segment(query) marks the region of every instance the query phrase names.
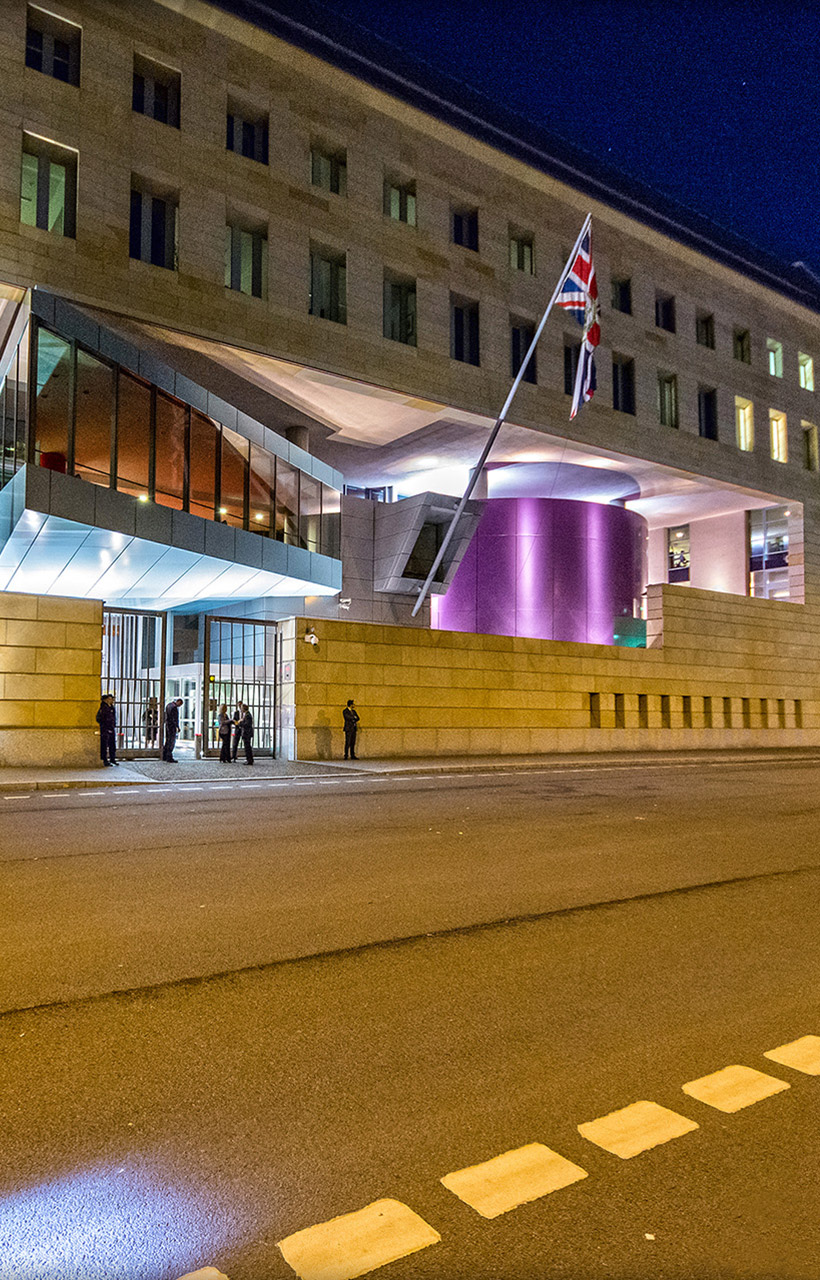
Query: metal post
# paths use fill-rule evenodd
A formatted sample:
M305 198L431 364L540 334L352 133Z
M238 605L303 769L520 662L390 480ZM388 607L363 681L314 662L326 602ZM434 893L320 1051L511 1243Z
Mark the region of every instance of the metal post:
M514 380L501 411L495 422L476 466L472 472L466 489L457 507L449 527L412 611L413 618L417 615L427 595L453 536L458 523L482 472L488 456L506 416L538 342L551 310L563 286L591 222L591 214L588 214L545 311L533 337L531 344Z

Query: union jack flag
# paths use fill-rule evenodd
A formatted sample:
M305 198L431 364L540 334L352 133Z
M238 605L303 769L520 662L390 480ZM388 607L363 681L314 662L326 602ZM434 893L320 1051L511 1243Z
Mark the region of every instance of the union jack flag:
M584 237L574 261L568 272L556 303L575 318L584 327L574 387L570 418L574 418L580 406L592 398L596 385L594 351L600 341L599 308L597 284L592 256L590 228Z

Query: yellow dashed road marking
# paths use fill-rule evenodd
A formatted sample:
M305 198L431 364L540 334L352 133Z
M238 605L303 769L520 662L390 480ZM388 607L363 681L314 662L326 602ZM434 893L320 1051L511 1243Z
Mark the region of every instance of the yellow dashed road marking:
M697 1123L656 1103L643 1100L592 1121L579 1125L578 1130L583 1137L623 1159L627 1159L699 1128Z
M733 1113L790 1087L788 1083L743 1065L730 1065L716 1072L683 1085L682 1089L687 1094L723 1112Z
M440 1235L407 1206L393 1199L382 1199L362 1209L300 1231L279 1242L277 1246L288 1264L302 1280L351 1280L440 1241Z
M820 1075L820 1037L813 1035L807 1035L766 1052L764 1056L778 1063L782 1064L809 1075Z
M485 1218L493 1218L512 1209L563 1188L588 1176L586 1171L540 1143L533 1143L504 1153L486 1162L451 1173L440 1179L443 1185Z

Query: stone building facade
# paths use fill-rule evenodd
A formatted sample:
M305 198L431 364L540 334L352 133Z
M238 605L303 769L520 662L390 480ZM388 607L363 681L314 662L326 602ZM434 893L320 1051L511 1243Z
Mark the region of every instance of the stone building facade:
M422 83L390 86L389 74L273 19L266 30L198 0L63 0L47 7L8 0L0 20L0 278L5 288L5 345L18 341L14 415L6 360L4 485L18 495L0 504L0 592L31 593L32 626L67 595L67 576L50 580L22 535L23 514L77 526L77 545L89 549L101 532L129 540L129 556L185 551L214 585L175 593L171 571L152 587L78 587L78 607L169 613L166 677L190 681L192 738L211 707L201 644L188 665L173 657L178 619L209 616L276 625L276 749L306 757L339 752L338 706L350 695L369 707L370 750L381 755L597 749L648 746L816 744L820 736L820 697L812 650L820 612L820 482L814 361L820 357L820 294L811 280L630 196L617 183L573 181L562 159L461 109L455 86L444 103ZM617 502L645 521L646 591L629 621L645 624L646 646L585 644L536 635L436 631L436 605L411 616L421 574L412 557L452 510L588 211L602 308L596 397L569 423L567 386L580 333L566 317L552 316L538 347L533 379L523 382L442 588L454 579L484 503L502 497ZM218 461L210 511L194 504L192 448L186 443L178 494L161 494L160 405L173 406L187 433L197 412L216 424ZM81 358L118 378L110 470L80 469ZM121 390L136 378L151 400L145 493L116 471L131 444ZM44 393L65 348L68 387L64 446L46 447ZM257 450L276 459L281 492L296 474L301 499L279 516L280 489L259 515ZM63 671L50 644L47 665L78 718L71 679L89 678L67 638ZM245 488L234 511L226 497L228 458L240 457ZM15 712L0 699L0 741L15 728ZM66 759L65 723L54 727L54 758ZM541 590L512 567L509 591ZM4 650L5 691L12 689L13 655ZM52 470L48 495L35 471ZM107 493L89 506L89 484Z

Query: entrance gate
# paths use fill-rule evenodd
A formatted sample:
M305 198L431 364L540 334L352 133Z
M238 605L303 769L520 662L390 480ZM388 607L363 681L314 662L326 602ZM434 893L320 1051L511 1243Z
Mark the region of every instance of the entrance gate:
M202 749L204 755L219 754L218 721L219 708L224 704L231 716L239 703L247 703L254 720L254 754L275 756L277 748L277 722L276 678L278 654L278 628L276 622L207 616L204 620L204 681Z
M117 718L117 754L125 758L159 756L161 752L165 687L166 614L104 607L101 680L102 691L114 693Z

